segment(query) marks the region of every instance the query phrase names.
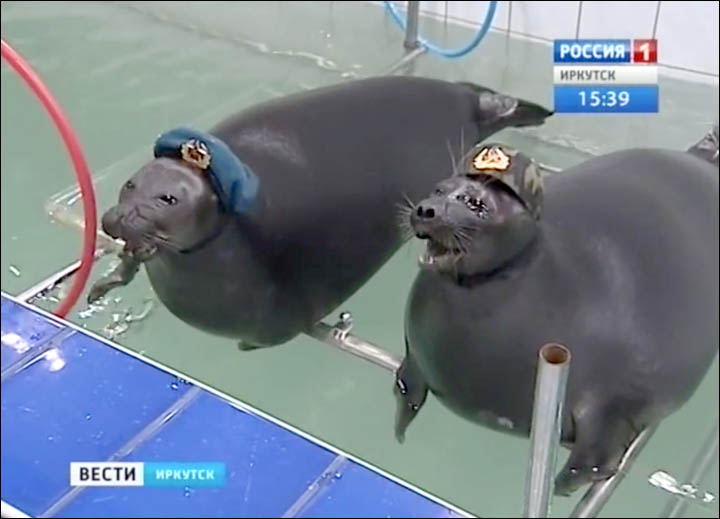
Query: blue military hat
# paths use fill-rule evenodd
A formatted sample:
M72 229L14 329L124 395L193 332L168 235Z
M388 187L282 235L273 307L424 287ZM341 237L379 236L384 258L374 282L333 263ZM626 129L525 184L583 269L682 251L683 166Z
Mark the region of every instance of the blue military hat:
M257 197L259 188L259 179L248 166L244 164L222 140L208 133L188 127L179 127L161 134L157 139L154 146L154 156L179 158L207 173L224 209L229 212L244 213L251 209Z

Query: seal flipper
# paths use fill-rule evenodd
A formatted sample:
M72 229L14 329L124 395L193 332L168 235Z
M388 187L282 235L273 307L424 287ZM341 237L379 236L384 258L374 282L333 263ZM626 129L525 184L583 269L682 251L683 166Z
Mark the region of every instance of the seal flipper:
M555 495L568 496L583 485L612 477L617 471L621 460L627 449L641 430L636 428L624 416L629 416L627 410L627 402L619 402L613 405L590 409L580 414L572 413L575 426L575 437L569 458L555 480Z
M273 346L267 345L261 345L251 344L244 341L239 341L237 345L239 350L245 352L257 350L267 348Z
M139 269L141 262L135 259L133 255L129 253L121 252L119 255L121 262L115 269L106 276L96 281L90 290L87 299L88 303L92 304L101 298L115 288L129 284L133 280Z
M399 443L403 443L405 438L405 433L409 425L413 420L425 402L428 392L428 388L418 368L407 349L407 338L406 341L406 356L401 365L396 373L396 381L394 389L397 405L395 423L395 437Z
M551 116L554 112L538 104L494 91L488 88L462 81L460 84L472 89L478 96L478 104L482 125L494 122L498 125L497 130L510 126L518 127L542 125L547 117Z
M719 158L720 154L720 140L718 127L716 124L701 140L689 148L688 148L687 152L692 154L717 166L718 166L720 162Z

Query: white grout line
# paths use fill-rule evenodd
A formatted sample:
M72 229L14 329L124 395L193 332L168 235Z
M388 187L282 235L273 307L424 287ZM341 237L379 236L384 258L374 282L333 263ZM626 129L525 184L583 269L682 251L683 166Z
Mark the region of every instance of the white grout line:
M269 414L216 389L181 372L152 359L141 355L125 346L115 343L89 330L83 328L69 321L62 320L42 309L18 300L13 296L0 290L0 295L5 298L16 303L53 321L80 332L102 343L169 374L185 380L225 401L231 405L250 414L260 417L338 455L343 456L356 463L446 508L464 517L475 517L475 516L444 500L383 470L378 467L336 447L297 428Z

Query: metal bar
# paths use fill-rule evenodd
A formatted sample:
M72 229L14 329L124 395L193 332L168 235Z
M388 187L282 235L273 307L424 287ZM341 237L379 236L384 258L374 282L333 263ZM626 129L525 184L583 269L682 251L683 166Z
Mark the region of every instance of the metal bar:
M633 441L624 455L619 465L617 473L608 479L594 483L574 508L570 516L572 518L593 518L597 516L608 501L617 487L622 481L636 458L645 446L655 431L655 428L650 428L642 431Z
M28 288L16 296L21 302L27 302L41 294L51 289L59 283L76 273L79 269L81 264L81 260L77 260Z
M419 45L419 47L407 53L397 62L393 65L386 71L380 75L390 75L405 67L409 65L418 57L425 53L428 50L424 47Z
M367 341L365 341L349 333L349 330L352 325L350 315L346 312L341 313L341 321L333 327L321 322L315 325L308 335L322 342L363 359L373 364L381 367L394 373L399 368L401 361L381 348Z
M549 516L550 502L554 487L554 481L557 453L560 441L564 401L571 358L570 351L560 344L547 344L540 349L535 389L531 431L531 447L526 482L524 512L523 517L542 518Z
M418 38L419 24L419 19L420 1L408 1L407 14L406 31L404 43L404 47L409 51L417 48L421 45Z
M687 483L696 486L701 486L709 471L716 462L718 458L718 422L716 422L713 428L692 460L689 471L683 483ZM675 518L683 517L687 510L689 504L687 500L674 496L669 500L660 517Z

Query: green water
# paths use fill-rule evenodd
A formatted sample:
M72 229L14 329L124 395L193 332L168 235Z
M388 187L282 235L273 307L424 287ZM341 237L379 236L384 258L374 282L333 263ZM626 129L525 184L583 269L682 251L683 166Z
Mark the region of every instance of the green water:
M113 202L117 186L150 156L151 144L158 133L182 122L207 127L233 111L285 93L382 73L401 55L402 35L378 7L358 2L170 2L124 3L2 2L2 35L31 61L62 102L80 136L98 181L100 209ZM521 514L528 442L470 425L449 412L431 397L401 447L392 436L394 408L391 377L382 370L304 337L270 350L240 353L233 343L190 329L157 304L150 317L116 337L117 341L264 410L483 517ZM3 65L1 76L1 287L14 294L77 258L80 242L78 230L49 219L44 207L49 198L73 185L71 168L49 121L12 72ZM633 146L685 147L698 139L718 117L718 87L661 79L661 115L636 116L556 116L542 128L524 131L508 130L497 136L550 164L564 167L597 153ZM657 517L667 496L647 483L649 474L661 468L682 478L697 447L718 415L718 369L716 360L698 393L684 408L664 422L603 514L607 516ZM491 32L478 51L467 59L451 61L424 55L415 67L418 75L476 82L551 106L551 49L544 45L507 39ZM405 298L416 271L417 245L409 244L342 308L353 312L356 333L400 355L402 351L402 316ZM72 319L100 332L130 306L137 313L152 294L144 273L129 287L115 292L107 310L82 319L76 311ZM425 20L423 33L451 45L468 39L469 31ZM553 516L566 517L577 497L554 499ZM711 518L714 514L693 506L691 516ZM717 467L706 487L717 494ZM110 259L103 259L93 273L97 278L108 266Z

